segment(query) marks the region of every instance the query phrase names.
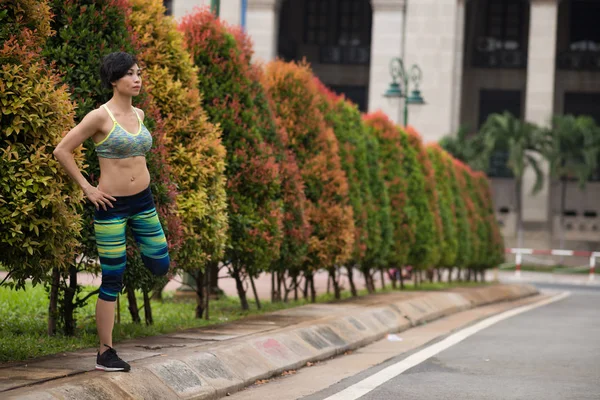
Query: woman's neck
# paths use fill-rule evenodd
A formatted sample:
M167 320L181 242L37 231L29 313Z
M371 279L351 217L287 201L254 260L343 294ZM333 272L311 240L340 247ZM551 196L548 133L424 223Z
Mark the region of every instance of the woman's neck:
M124 96L117 94L119 93L114 93L113 96L109 102L110 102L116 110L122 112L122 113L126 113L130 111L132 107L132 97L130 96Z

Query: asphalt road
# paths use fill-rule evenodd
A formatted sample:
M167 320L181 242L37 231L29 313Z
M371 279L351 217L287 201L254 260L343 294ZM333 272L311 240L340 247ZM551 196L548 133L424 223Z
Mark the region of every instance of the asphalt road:
M475 334L391 379L360 398L360 400L456 399L545 399L600 399L600 286L585 287L539 284L540 289L567 290L571 292L571 296L557 302L540 307L499 322ZM412 354L404 354L375 367L371 368L313 395L301 398L305 400L323 400L406 358ZM415 349L414 354L424 349Z

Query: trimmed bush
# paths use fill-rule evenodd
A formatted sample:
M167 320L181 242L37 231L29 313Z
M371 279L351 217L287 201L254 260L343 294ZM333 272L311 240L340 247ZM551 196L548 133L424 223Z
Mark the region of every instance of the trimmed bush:
M280 168L271 145L265 140L277 138L276 128L268 106L268 102L257 84L251 79L251 67L247 49L240 45L229 29L208 10L204 9L183 18L180 28L184 34L188 48L198 69L198 87L204 95L203 105L213 123L219 123L223 131L223 142L227 151L226 167L229 222L230 232L226 257L230 273L236 282L243 309L248 308L243 282L247 276L252 277L269 268L273 261L279 258L282 235L282 213Z
M461 260L464 264L462 266L470 269L476 267L479 261L482 239L478 234L483 233L479 231L479 218L478 218L476 205L473 198L472 199L473 194L469 189L469 183L468 178L470 175L469 168L461 162L455 159L454 161L456 178L459 190L463 199L466 211L466 225L469 233L468 234L470 249L469 257Z
M341 166L338 143L334 133L326 124L324 117L319 109L320 95L311 70L306 64L285 63L280 60L267 64L263 83L271 96L275 105L275 112L282 126L289 133L289 148L294 151L304 180L306 197L309 201L308 214L312 229L305 272L312 287L312 299L316 298L311 274L322 267L326 267L333 278L335 294L339 299L340 291L336 276L336 268L350 260L354 238L354 223L352 209L349 203L347 178Z
M74 107L70 101L67 89L39 55L41 45L49 31L49 10L43 2L17 1L0 5L0 146L0 261L8 271L11 280L6 283L23 289L26 279L31 279L34 285L47 280L50 270L65 270L74 260L81 223L78 205L82 198L82 193L54 158L52 151L67 130L73 125ZM81 166L81 152L76 152L75 157L77 163Z
M454 202L454 207L456 222L456 236L458 240L457 254L455 264L459 269L459 277L460 275L460 269L468 267L473 254L473 247L471 239L472 235L468 218L468 210L465 201L464 191L459 183L459 168L460 162L454 159L445 152L442 158L444 166L449 173L449 180L452 193L452 198Z
M451 184L451 173L448 169L444 159L450 156L437 144L429 144L426 149L435 173L436 185L438 204L442 226L443 239L440 243L440 259L439 266L447 268L451 270L455 265L456 257L457 259L458 244L455 207Z
M394 268L400 271L408 262L411 249L415 242L418 213L409 198L409 190L407 173L410 171L404 166L411 161L413 166L416 161L414 153L408 146L406 134L400 131L388 117L381 112L376 112L363 117L372 134L378 140L381 153L381 163L383 175L390 199L391 221L393 228L393 238L388 261L389 267Z
M481 217L485 225L487 232L487 240L483 256L482 263L482 268L492 268L497 266L504 261L504 241L495 214L490 182L486 175L481 172L475 172L473 176L475 188L478 194L478 198L480 205Z
M368 273L372 269L378 269L382 271L387 267L393 240L394 229L391 216L390 199L384 178L382 166L383 161L381 155L380 146L378 141L372 134L370 129L365 126L363 121L363 130L365 137L367 152L367 160L369 171L369 179L373 202L372 209L375 215L368 218L369 232L375 232L375 235L370 235L368 242L367 249L363 264L363 272L367 272L365 276L367 288L370 292L375 292L375 287L372 275Z
M374 207L371 191L367 157L367 150L365 136L366 127L363 126L361 115L356 105L333 93L317 79L316 84L320 91L322 98L320 107L328 124L333 130L339 143L341 165L347 176L349 188L349 199L353 210L354 220L354 245L351 261L347 264L348 277L352 294L356 297L357 293L353 278L353 267L358 266L368 275L370 269L364 263L368 247L378 248L381 240L381 234Z
M418 214L416 240L409 257L411 265L422 268L429 268L437 266L440 260L440 244L443 238L442 225L438 207L438 200L435 177L435 173L424 147L420 135L411 127L407 127L406 131L409 145L415 153L416 164L406 164L407 172L409 179L409 200L414 206ZM407 156L406 161L411 160Z
M221 132L216 126L208 121L208 115L201 107L202 99L198 89L197 72L190 54L184 48L184 39L173 18L165 16L163 2L159 0L131 0L132 10L127 21L131 27L139 60L144 66L145 86L153 103L157 106L164 124L165 144L178 188L177 204L183 227L183 246L173 255L179 267L197 277L197 292L202 295L203 270L210 260L222 260L227 234L226 196L225 189L225 149L220 141ZM201 307L196 311L201 314Z
M55 63L56 68L61 72L63 81L70 87L72 99L77 105L75 122L78 122L88 113L110 99L112 92L102 88L99 77L99 68L102 57L110 52L121 51L136 54L131 33L127 27L126 20L131 9L127 0L106 0L100 1L82 0L50 1L54 17L51 27L58 33L48 41L44 50L44 56ZM182 233L175 200L177 194L171 170L166 155L164 135L164 123L156 106L152 103L145 90L133 100L145 113L145 124L152 134L154 143L151 151L147 157L147 163L152 179L151 188L153 192L157 210L168 241L170 250L175 251L181 242ZM133 299L133 289L142 288L146 292L155 287L160 281L164 282L164 278L156 278L143 266L140 256L133 257L138 251L132 236L128 235L128 262L124 277L124 282L130 298ZM89 260L98 259L93 226L93 207L87 202L84 208L84 231L81 253ZM99 176L99 166L92 139L88 139L84 144L86 169L83 171L92 185L97 185ZM95 264L78 264L71 269L71 281L76 278L76 269L96 269ZM132 315L134 321L139 321L139 316Z

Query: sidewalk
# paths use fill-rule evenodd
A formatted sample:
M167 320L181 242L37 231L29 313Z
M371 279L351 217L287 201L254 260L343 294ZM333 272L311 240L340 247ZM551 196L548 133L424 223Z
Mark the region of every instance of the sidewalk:
M459 289L442 292L398 292L369 296L333 304L315 304L252 317L231 323L123 342L116 345L121 356L132 365L131 373L106 373L95 371L95 349L59 354L28 362L5 364L0 367L0 398L53 400L58 399L215 399L271 376L366 345L382 338L388 333L403 331L420 324L478 306L526 297L538 293L531 285L495 285L481 288Z

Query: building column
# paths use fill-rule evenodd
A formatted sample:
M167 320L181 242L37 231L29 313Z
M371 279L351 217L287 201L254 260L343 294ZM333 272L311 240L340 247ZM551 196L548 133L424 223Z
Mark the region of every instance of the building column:
M526 92L525 115L526 120L539 126L547 126L554 112L554 100L556 61L557 22L558 12L558 0L531 0L529 37L528 46L527 83ZM543 170L545 174L545 181L543 189L536 196L530 195L535 179L535 172L530 169L525 173L523 181L522 213L524 222L539 226L539 230L547 230L550 225L548 221L549 217L549 169L547 163L543 163Z
M275 59L277 55L277 45L278 29L280 0L248 0L247 21L247 32L251 37L254 43L254 59L266 62Z
M401 122L400 99L390 99L382 97L392 81L389 68L391 59L402 55L405 0L371 0L373 10L370 70L369 93L369 101L368 108L369 112L380 110L389 116L395 122Z

